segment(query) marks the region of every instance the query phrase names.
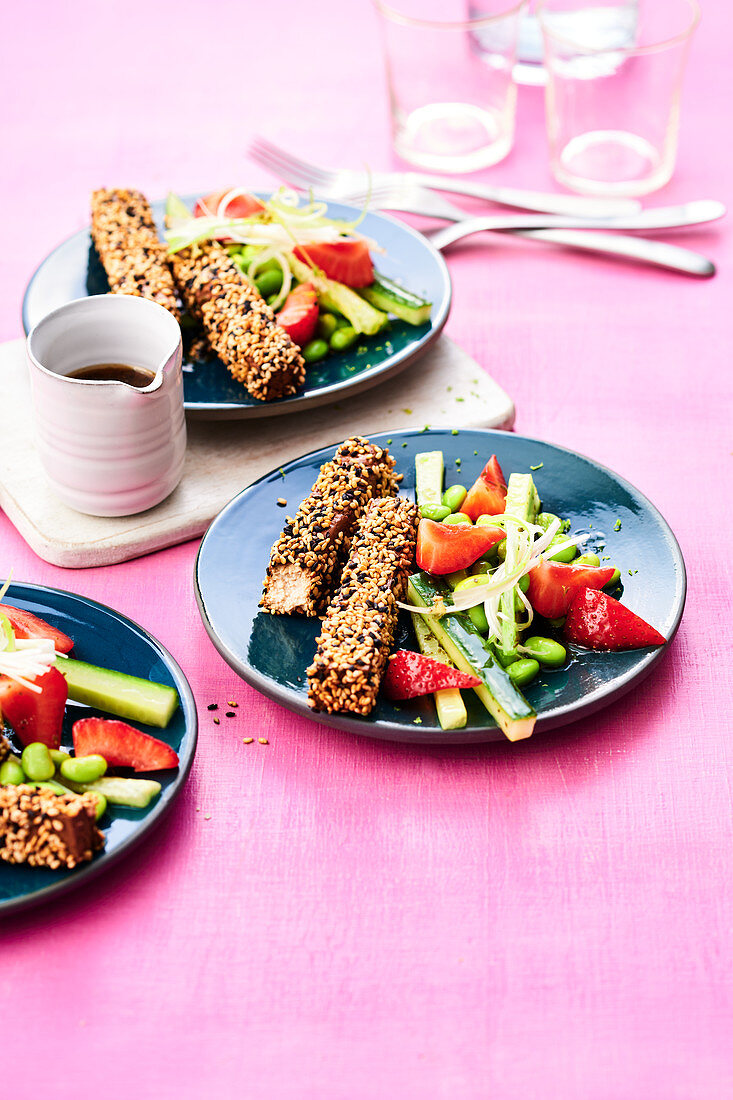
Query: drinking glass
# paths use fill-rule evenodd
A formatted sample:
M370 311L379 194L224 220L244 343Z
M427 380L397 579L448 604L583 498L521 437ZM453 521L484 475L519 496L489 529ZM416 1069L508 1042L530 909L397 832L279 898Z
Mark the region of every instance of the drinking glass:
M519 22L525 0L481 0L481 14L471 15L464 0L374 0L382 24L395 151L405 160L424 169L457 173L472 171L497 163L507 155L513 145L516 107L516 85L513 78Z
M540 0L538 14L543 33L545 64L547 72L546 108L551 170L559 182L578 192L593 195L641 196L662 187L671 178L676 158L682 78L689 44L700 15L696 0L615 0L605 5L593 0Z

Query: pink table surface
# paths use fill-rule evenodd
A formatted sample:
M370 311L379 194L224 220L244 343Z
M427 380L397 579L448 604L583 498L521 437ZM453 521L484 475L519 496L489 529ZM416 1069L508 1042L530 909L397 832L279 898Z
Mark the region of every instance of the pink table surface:
M203 717L199 749L186 793L149 844L87 889L48 907L5 921L1 943L0 990L5 1009L3 1095L75 1097L82 1083L99 1096L453 1100L521 1098L684 1100L731 1096L731 646L731 245L725 225L684 235L721 265L717 279L705 283L509 240L475 245L450 258L456 299L447 330L514 396L518 430L587 452L632 481L655 502L678 535L689 567L689 600L679 636L658 672L632 695L587 721L518 745L426 750L368 742L294 717L242 684L213 650L198 619L191 585L195 542L107 570L63 571L35 558L5 518L0 516L0 572L90 595L141 621L171 649L189 675ZM97 185L134 185L154 196L242 182L266 186L270 178L245 160L247 137L259 130L318 160L383 165L391 159L377 26L367 1L268 4L48 0L13 7L0 41L3 123L0 338L17 337L23 285L50 247L86 222L88 190ZM730 196L731 15L724 0L707 0L686 83L679 164L674 182L653 201ZM485 178L549 189L541 92L522 89L516 151ZM214 727L206 703L237 699L238 717ZM248 732L270 743L242 745Z

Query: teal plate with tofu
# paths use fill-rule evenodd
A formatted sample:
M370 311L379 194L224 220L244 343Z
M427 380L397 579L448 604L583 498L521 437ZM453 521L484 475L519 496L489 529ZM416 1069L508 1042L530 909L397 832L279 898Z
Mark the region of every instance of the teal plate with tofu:
M112 806L98 823L105 837L105 847L88 863L81 864L72 870L52 870L0 862L0 917L42 903L51 905L56 897L88 882L126 856L136 845L145 841L170 808L186 782L194 756L197 737L197 717L194 699L184 673L169 652L143 628L114 610L85 597L48 587L12 582L2 602L31 612L74 639L73 657L90 664L113 669L174 688L178 695L179 704L169 724L162 729L127 719L132 725L171 745L179 756L179 768L144 775L161 783L162 791L144 810ZM82 717L106 714L102 709L85 707L69 702L66 708L62 749L72 747L71 730L74 721ZM21 749L7 729L6 733L14 749Z
M429 320L417 326L392 318L388 328L372 336L364 337L346 351L332 354L308 367L304 386L297 395L270 402L259 402L235 381L218 358L184 359L184 402L188 415L204 419L240 419L289 414L352 397L397 374L425 352L440 334L449 314L451 299L451 280L443 258L424 236L393 217L372 211L365 216L358 229L384 250L374 257L379 273L432 304ZM32 277L25 292L22 310L23 325L26 333L50 311L74 299L109 291L106 275L92 245L88 228L69 237L45 258ZM361 212L342 203L327 203L328 217L353 221ZM159 227L163 226L164 203L151 204ZM188 196L185 201L192 207L198 196Z
M680 622L686 595L686 571L678 543L665 520L647 498L621 477L588 458L549 443L504 432L448 429L383 433L369 438L391 451L403 476L400 492L414 499L416 453L442 449L445 458L446 484L471 485L494 452L505 474L531 472L545 509L569 518L574 534L588 533L587 551L602 547L622 573L624 603L653 625L668 639L662 648L607 653L571 648L566 666L541 675L522 691L538 716L533 736L589 715L631 690L657 666L670 644ZM333 456L336 444L295 460L255 482L235 498L213 522L203 540L195 567L196 593L203 622L217 650L245 681L279 704L314 721L375 738L423 744L456 744L503 740L504 736L472 690L462 692L469 716L465 728L446 730L440 728L432 696L395 704L381 695L370 717L315 713L307 704L305 676L314 653L320 620L264 614L258 606L271 547L282 529L286 511L291 516L312 487L321 465ZM398 625L394 648L418 649L408 614L404 613Z

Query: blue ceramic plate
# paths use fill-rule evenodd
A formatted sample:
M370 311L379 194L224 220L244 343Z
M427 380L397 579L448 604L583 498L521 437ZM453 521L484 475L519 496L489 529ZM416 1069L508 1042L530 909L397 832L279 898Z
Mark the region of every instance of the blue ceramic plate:
M140 626L108 607L81 596L51 588L27 584L11 584L3 601L38 615L75 639L73 655L79 659L104 667L110 666L140 677L176 687L181 704L165 730L133 723L137 727L170 744L179 755L180 765L177 770L150 774L163 785L161 793L144 811L114 806L102 819L100 825L105 835L105 847L91 862L71 870L56 871L0 863L0 915L18 911L53 898L88 881L115 863L148 835L168 811L186 781L193 759L197 737L197 717L194 699L182 670L167 650ZM74 721L86 715L105 713L69 703L67 707L62 748L72 747L71 730Z
M251 418L289 413L354 396L404 369L436 339L447 320L451 299L450 275L442 257L424 237L401 222L384 214L368 213L359 228L385 250L374 258L381 273L434 304L429 322L417 327L392 318L389 330L361 340L346 352L329 355L325 360L308 368L304 390L294 396L267 403L256 401L231 376L219 359L184 362L184 401L188 414L209 419ZM26 290L21 314L26 333L50 311L74 299L109 291L106 275L91 243L89 230L82 230L61 244L46 258L34 274ZM328 203L328 216L347 220L355 218L360 211L339 203ZM163 202L152 205L160 229L163 225ZM189 196L186 201L193 207L197 196Z
M681 551L668 525L651 503L628 482L587 458L551 444L502 432L433 430L384 433L370 438L395 454L398 471L405 475L400 490L414 499L414 458L419 451L441 449L445 455L446 483L471 485L492 453L496 453L505 474L532 471L544 508L571 520L573 533L590 532L586 549L601 549L621 571L624 603L661 631L668 641L664 647L617 653L594 653L578 649L564 669L540 675L524 692L538 714L537 733L588 715L625 693L652 671L664 653L678 627L685 601L686 575ZM309 492L322 463L332 457L335 447L328 447L298 459L260 479L236 497L213 522L203 539L195 569L196 592L204 624L219 653L248 683L286 708L328 725L377 738L427 744L456 744L504 739L502 735L473 692L464 692L469 722L464 730L444 731L439 726L431 697L395 705L381 696L371 717L315 714L306 703L305 671L311 662L320 625L319 620L263 614L258 606L270 549L283 527L284 511L275 501L285 497L291 515ZM408 616L402 616L395 646L416 649Z

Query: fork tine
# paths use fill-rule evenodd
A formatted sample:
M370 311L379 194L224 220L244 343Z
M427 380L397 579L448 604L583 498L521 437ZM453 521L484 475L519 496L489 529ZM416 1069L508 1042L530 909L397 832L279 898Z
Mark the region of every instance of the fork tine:
M248 152L253 159L289 182L295 184L306 185L325 186L335 178L336 173L331 170L319 167L293 155L259 136L255 136L250 144Z

